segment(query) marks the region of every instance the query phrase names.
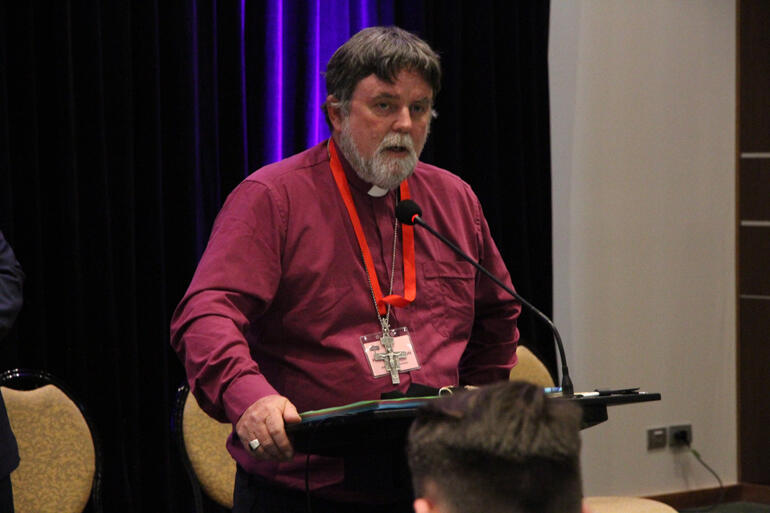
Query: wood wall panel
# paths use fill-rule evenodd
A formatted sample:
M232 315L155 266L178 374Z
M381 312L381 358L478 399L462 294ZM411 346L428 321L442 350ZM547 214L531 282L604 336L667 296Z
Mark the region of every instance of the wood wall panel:
M739 62L741 78L739 95L740 129L740 152L767 152L770 147L770 78L770 0L741 0L740 5L740 28Z
M770 158L766 159L742 159L740 166L740 218L746 220L761 220L770 221Z
M740 294L745 295L762 295L770 297L770 227L753 227L741 226L740 231L739 280ZM770 369L770 361L768 361L768 368ZM767 371L770 377L770 370Z
M770 402L768 396L770 373L767 368L770 363L770 301L758 299L740 299L741 316L739 362L739 440L741 473L740 477L741 481L756 483L770 483L770 435L768 429L770 425Z
M739 479L744 483L770 485L770 397L768 384L770 361L770 227L766 225L770 218L770 0L738 0L738 58L739 91L738 98L738 145L740 156L738 163L738 206L740 220L737 261L738 265L738 335L737 358L738 373Z

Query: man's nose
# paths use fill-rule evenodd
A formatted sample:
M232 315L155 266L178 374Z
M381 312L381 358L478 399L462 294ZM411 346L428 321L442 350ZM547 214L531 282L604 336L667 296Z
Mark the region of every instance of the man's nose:
M395 132L405 133L411 130L412 124L412 120L410 110L408 106L403 106L397 111L395 120L392 127Z

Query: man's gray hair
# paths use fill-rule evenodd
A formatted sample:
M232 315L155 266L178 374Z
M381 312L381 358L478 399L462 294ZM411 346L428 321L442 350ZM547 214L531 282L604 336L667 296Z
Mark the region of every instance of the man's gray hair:
M422 77L432 89L434 101L440 89L441 71L439 57L426 42L415 35L397 27L370 27L360 31L339 47L328 62L325 76L327 93L335 98L332 106L341 108L346 115L349 111L349 104L358 83L364 78L373 74L378 78L392 84L402 70L416 73ZM328 114L329 101L321 105L331 128L331 124Z

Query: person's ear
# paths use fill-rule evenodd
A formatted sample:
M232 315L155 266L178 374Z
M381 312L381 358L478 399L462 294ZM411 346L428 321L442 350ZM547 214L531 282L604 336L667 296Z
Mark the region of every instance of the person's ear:
M331 122L333 128L335 132L340 132L342 128L342 122L344 114L341 108L338 104L338 101L336 97L332 95L328 95L326 99L326 105L327 113Z
M421 497L414 500L413 506L415 513L440 513L435 504L428 499L424 497Z

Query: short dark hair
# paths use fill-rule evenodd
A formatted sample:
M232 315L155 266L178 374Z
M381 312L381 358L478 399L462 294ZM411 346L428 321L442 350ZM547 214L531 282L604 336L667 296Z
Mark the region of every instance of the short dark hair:
M379 26L363 29L357 33L335 51L328 63L325 75L327 94L334 96L346 113L356 85L364 78L373 74L383 81L393 83L400 72L405 70L417 73L428 83L432 90L434 101L440 89L441 71L439 57L427 43L414 34L397 27L384 27ZM324 102L322 108L326 116L327 122L331 126L328 114L328 102Z
M579 459L581 409L565 400L546 397L542 388L526 382L506 382L461 393L434 401L420 411L409 432L408 456L416 497L426 497L426 486L431 481L443 501L456 513L488 512L527 513L580 513L582 501L582 488Z

